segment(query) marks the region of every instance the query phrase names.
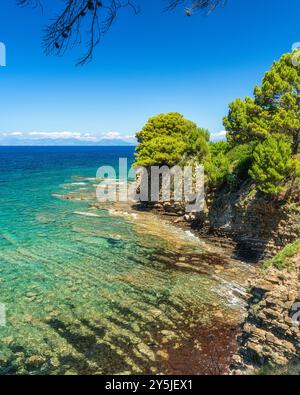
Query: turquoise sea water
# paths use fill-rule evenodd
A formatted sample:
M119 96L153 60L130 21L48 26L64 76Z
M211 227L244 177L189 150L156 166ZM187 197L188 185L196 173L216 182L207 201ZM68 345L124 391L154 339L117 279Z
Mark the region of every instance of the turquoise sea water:
M117 165L119 157L128 157L130 163L133 159L133 148L65 148L10 148L0 147L0 303L5 305L7 325L0 327L0 374L62 374L161 373L173 373L171 357L177 360L182 346L201 350L198 338L189 343L198 327L208 328L212 323L211 312L226 303L216 291L216 282L210 276L172 265L172 260L178 260L178 250L185 254L195 254L195 248L191 245L187 250L159 234L140 230L131 218L124 216L114 215L105 207L96 210L92 208L90 196L97 168L102 165ZM85 200L61 199L57 197L66 194L73 196L89 196ZM205 355L198 351L199 358L205 360ZM197 252L202 253L199 245Z

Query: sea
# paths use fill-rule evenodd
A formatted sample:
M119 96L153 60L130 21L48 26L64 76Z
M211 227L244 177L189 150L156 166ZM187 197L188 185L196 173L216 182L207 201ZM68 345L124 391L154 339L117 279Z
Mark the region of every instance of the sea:
M232 294L232 286L241 273L247 273L246 265L233 261L186 230L177 228L153 214L116 206L112 203L96 204L97 169L102 166L112 166L118 175L119 158L127 158L129 167L134 162L134 147L0 147L0 374L63 374L67 375L90 374L217 374L226 370L230 356L235 346L235 332L243 303Z

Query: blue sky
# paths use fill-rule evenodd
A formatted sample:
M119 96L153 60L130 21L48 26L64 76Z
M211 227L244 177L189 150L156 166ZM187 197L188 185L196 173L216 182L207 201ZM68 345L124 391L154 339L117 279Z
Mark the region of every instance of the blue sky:
M68 53L62 58L45 56L41 47L42 31L53 11L53 2L43 1L48 4L43 16L38 9L16 8L14 0L3 0L0 7L0 41L5 43L7 50L7 67L0 69L0 133L21 133L33 136L48 136L49 132L64 132L66 137L97 138L107 134L112 137L132 135L141 128L150 116L163 112L178 111L214 133L223 130L222 117L226 114L229 102L236 98L251 94L255 83L259 83L264 73L281 54L290 50L293 43L300 40L299 16L300 12L300 0L288 0L283 8L281 0L228 0L227 6L208 16L197 14L190 18L186 17L182 9L170 14L162 12L164 0L135 0L141 4L141 12L137 17L126 11L122 12L111 30L96 49L93 62L83 67L75 67L75 61L82 53L79 49Z

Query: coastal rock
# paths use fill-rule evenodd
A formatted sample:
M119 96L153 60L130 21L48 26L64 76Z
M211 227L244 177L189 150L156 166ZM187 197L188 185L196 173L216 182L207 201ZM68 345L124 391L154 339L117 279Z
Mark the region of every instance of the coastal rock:
M191 223L195 221L196 219L196 215L191 213L189 214L185 214L184 216L184 220L189 223Z
M175 225L176 224L179 223L184 222L184 217L180 217L174 220Z
M235 250L239 257L245 258L257 261L274 256L277 253L287 244L292 242L300 237L300 214L299 195L296 191L290 198L290 200L284 203L273 200L267 199L262 195L257 193L251 182L246 182L235 192L229 192L226 190L216 190L205 200L208 204L208 211L206 220L200 223L199 234L206 236L215 236L229 238L235 242ZM276 277L270 275L269 281L272 283L278 282Z
M232 374L247 374L250 370L255 372L264 366L269 363L273 366L284 366L291 362L300 355L300 329L298 324L293 318L292 311L293 307L299 302L299 293L300 251L292 263L292 270L285 269L281 271L273 268L261 272L253 287L249 290L248 307L249 314L238 336L239 348L237 354L232 357L231 370Z

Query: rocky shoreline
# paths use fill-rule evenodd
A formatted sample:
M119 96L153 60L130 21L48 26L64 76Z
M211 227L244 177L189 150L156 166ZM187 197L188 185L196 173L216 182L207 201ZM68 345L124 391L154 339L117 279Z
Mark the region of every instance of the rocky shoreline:
M231 339L230 353L231 357L223 363L222 374L251 374L256 373L266 366L272 369L283 367L291 363L297 363L300 355L300 334L299 329L292 318L294 313L293 309L300 300L299 280L300 252L294 259L290 269L278 270L272 267L268 269L262 269L260 264L265 258L273 256L287 244L300 237L300 208L298 203L283 204L279 202L267 201L261 197L255 195L251 189L251 185L245 185L242 189L234 194L221 193L217 198L212 195L208 197L205 212L200 215L186 214L182 203L170 202L151 204L145 204L139 203L131 207L115 207L115 215L128 211L133 216L148 212L162 218L171 224L192 233L197 237L211 244L233 258L237 259L244 258L252 267L252 274L247 286L245 281L245 294L241 296L247 300L245 317L242 317L239 329L234 335L236 342L234 347ZM183 270L192 270L196 272L201 268L189 261L178 262L178 269ZM176 361L177 357L170 347L169 351L172 355L172 361ZM94 202L91 207L96 209L104 206ZM83 195L80 200L86 200ZM204 371L199 367L199 373Z
M202 239L210 240L225 248L229 248L237 259L258 263L277 254L284 247L300 237L300 208L299 199L300 191L294 190L288 201L284 200L269 200L257 192L252 184L247 182L235 192L224 190L213 190L207 193L204 212L196 214L185 214L185 202L178 202L148 203L138 205L144 210L150 210L162 215L178 225L185 226L191 229Z
M232 358L231 370L233 374L244 374L257 371L266 366L269 370L290 367L299 365L300 359L300 330L299 326L300 296L300 289L299 285L300 275L300 251L292 261L288 269L279 270L273 267L265 270L261 270L258 278L249 282L248 316L242 327L238 339L240 347L238 353Z
M255 277L249 280L247 291L247 315L237 335L238 348L230 363L230 373L234 375L249 374L256 374L266 369L266 373L275 372L279 369L295 369L300 361L300 329L295 315L300 309L300 251L294 258L289 268L281 270L271 267L267 269L260 268L265 258L273 256L287 244L300 236L300 208L298 204L291 203L284 205L272 202L267 202L262 199L249 195L249 186L246 190L240 191L238 197L231 198L234 203L220 204L221 196L216 210L213 202L209 202L205 215L184 214L184 208L181 204L168 202L151 205L140 205L140 210L149 210L167 219L173 224L182 228L192 230L195 235L210 241L228 251L231 256L248 258L249 262L256 262L257 268ZM299 374L300 370L296 368L296 373ZM258 255L252 252L258 250Z
M176 336L158 339L159 350L152 349L156 356L157 372L168 374L190 374L201 375L229 374L230 362L237 349L237 333L244 317L246 301L245 289L249 276L253 276L255 269L238 260L229 258L230 254L214 244L202 240L196 236L187 223L185 229L176 227L168 220L171 216L158 217L152 210L148 211L140 207L135 207L129 202L116 202L107 204L96 201L94 192L92 188L72 193L66 188L66 193L54 197L69 201L81 202L89 208L74 209L74 213L89 218L101 216L99 211L103 210L108 211L110 216L120 217L131 224L134 233L138 235L145 245L153 246L153 241L160 240L159 244L166 247L152 254L151 259L160 263L160 270L166 270L191 279L192 283L189 287L183 286L187 290L196 281L204 281L198 289L200 297L194 292L191 303L183 296L182 303L187 306L181 320L176 321ZM121 280L127 283L132 281L131 276L125 276ZM207 289L210 289L211 299L206 298ZM154 334L158 331L154 325ZM155 310L160 309L155 303ZM170 329L164 328L166 334ZM169 280L174 282L175 277ZM176 312L181 315L180 309Z

